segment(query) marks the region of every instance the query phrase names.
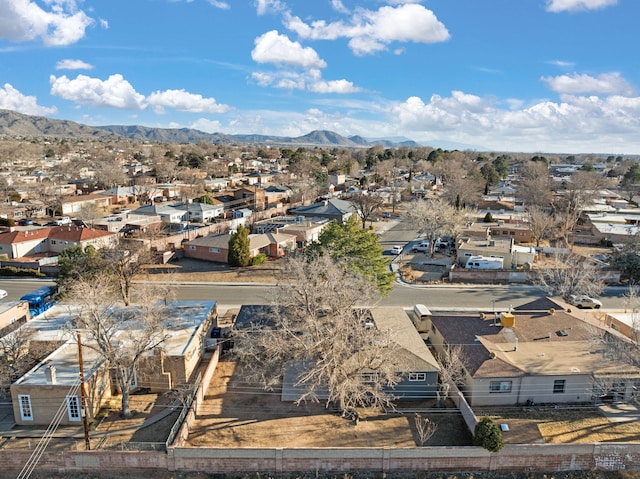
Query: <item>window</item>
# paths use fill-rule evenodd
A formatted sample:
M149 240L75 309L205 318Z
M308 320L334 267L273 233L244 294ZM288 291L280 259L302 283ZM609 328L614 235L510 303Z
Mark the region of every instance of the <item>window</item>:
M209 252L212 253L220 253L220 248L215 247L211 247L210 249L209 247Z
M78 396L66 396L67 405L67 409L69 421L80 421L81 419L80 406Z
M554 380L553 391L554 394L561 394L565 392L565 380Z
M363 382L372 383L376 382L377 380L377 374L375 373L365 373L361 376L363 376Z
M512 381L490 381L490 393L510 393L512 389Z
M30 397L29 395L18 395L19 406L20 410L21 419L25 421L33 421L33 416Z
M197 249L198 248L194 245L189 245L189 249L193 251Z
M408 377L409 381L426 381L426 373L409 373Z

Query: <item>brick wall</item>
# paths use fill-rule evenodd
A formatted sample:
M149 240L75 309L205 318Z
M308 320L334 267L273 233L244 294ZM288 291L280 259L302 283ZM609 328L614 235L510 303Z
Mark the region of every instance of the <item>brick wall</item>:
M495 454L476 447L375 448L321 449L251 449L169 448L168 452L76 451L57 451L43 455L35 471L40 472L55 472L59 474L78 472L126 471L141 474L148 471L200 471L210 473L262 472L267 473L308 472L398 472L421 471L460 472L464 471L523 472L554 472L576 470L640 470L640 443L618 443L616 444L510 445ZM24 450L0 450L0 470L12 477L27 463L32 451Z

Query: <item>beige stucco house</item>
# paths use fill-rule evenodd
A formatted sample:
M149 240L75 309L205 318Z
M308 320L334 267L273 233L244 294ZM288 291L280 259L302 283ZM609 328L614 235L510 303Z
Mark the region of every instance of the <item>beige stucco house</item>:
M30 321L27 326L34 331L33 339L40 341L56 341L66 339L65 343L10 386L15 422L22 425L48 425L62 410L61 424L72 425L81 421L81 407L80 403L78 345L74 336L62 332L76 314L73 307L68 305L58 305L46 312L46 318ZM158 349L147 354L136 373L133 389L146 388L155 392L165 392L192 380L209 345L207 339L212 327L217 325L217 306L215 301L170 303L164 313L166 318L164 325L168 338ZM91 418L98 412L105 400L119 393L113 374L107 361L85 340L82 348L87 397L87 412ZM135 322L122 335L118 340L124 343L135 340Z
M465 361L464 381L459 386L471 406L523 405L530 403L593 403L602 400L625 400L631 397L635 388L640 386L640 369L608 357L594 340L595 334L602 335L606 332L566 312L550 300L543 299L516 309L511 313L488 314L482 317L478 314L433 314L424 324L424 333L436 354L453 345L461 345Z

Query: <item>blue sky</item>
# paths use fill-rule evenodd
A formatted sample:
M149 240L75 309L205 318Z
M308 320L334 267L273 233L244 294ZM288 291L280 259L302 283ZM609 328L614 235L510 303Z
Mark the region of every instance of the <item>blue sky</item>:
M502 151L640 154L640 28L640 0L93 0L0 0L0 108L97 125L116 124L195 128L209 132L298 136L317 129L331 130L345 136L360 135L368 138L403 137L436 147Z

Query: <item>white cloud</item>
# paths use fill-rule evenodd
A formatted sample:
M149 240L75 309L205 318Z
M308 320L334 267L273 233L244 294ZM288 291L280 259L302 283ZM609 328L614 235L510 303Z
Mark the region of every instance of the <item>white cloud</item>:
M74 79L70 79L65 76L58 77L50 76L51 94L81 104L86 104L97 107L105 107L123 109L140 110L146 107L145 97L134 89L132 85L119 74L113 74L106 80L79 75Z
M418 97L410 97L404 102L391 107L388 113L395 123L394 127L408 136L419 140L425 137L473 145L488 149L519 151L615 152L622 149L629 151L637 150L640 144L635 138L640 127L640 97L630 97L615 95L605 97L564 95L560 102L542 101L532 105L515 109L504 108L493 99L479 97L461 92L452 92L451 97L432 96L427 103ZM513 108L521 106L515 101L508 101Z
M554 77L544 77L540 78L555 92L569 94L588 94L586 93L611 95L616 94L630 96L635 94L635 88L616 72L602 74L596 77L584 74L563 75Z
M49 0L45 2L51 9L46 11L34 2L29 0L0 0L0 37L15 42L22 42L40 39L48 46L63 46L75 43L85 36L85 30L95 22L82 11L78 10L75 0Z
M108 29L109 27L109 25L108 20L100 18L99 21L100 26L104 29Z
M222 131L222 124L218 121L210 120L205 118L201 118L190 124L190 128L194 129L208 133L214 133Z
M344 79L327 81L322 80L320 70L314 69L304 72L281 71L273 72L256 72L252 74L252 79L259 85L263 87L272 87L290 90L307 90L315 93L328 94L332 93L339 94L355 93L363 90L356 86L351 82Z
M550 64L563 68L567 68L575 66L575 63L571 62L564 61L558 60L554 60L549 62Z
M11 85L7 83L2 87L0 87L0 109L4 109L11 110L30 115L48 115L58 112L55 107L50 108L41 106L37 104L37 100L35 96L28 96L23 94Z
M207 0L211 5L217 8L226 10L230 9L230 5L226 2L217 0Z
M226 105L218 104L214 98L204 98L202 95L190 93L182 89L178 90L174 90L156 91L147 97L148 104L151 105L156 113L165 113L165 107L169 107L180 111L200 113L224 113L230 108Z
M341 0L331 0L331 4L333 9L338 12L341 13L349 13L349 11L345 6Z
M447 41L451 37L445 26L437 18L433 12L418 4L403 4L396 7L390 6L384 6L376 11L361 9L356 10L348 24L341 21L330 23L320 20L308 24L298 18L285 13L285 26L304 39L325 40L333 40L339 38L350 38L349 45L353 52L358 55L370 54L387 49L388 45L395 42L433 43Z
M264 15L268 13L276 13L282 11L286 9L285 3L280 0L256 0L255 3L258 15Z
M617 4L618 0L547 0L547 5L546 10L550 12L557 13L565 11L576 12L574 11L595 10L605 8Z
M65 59L57 62L55 66L56 70L60 70L64 69L69 70L78 70L80 69L89 70L94 68L94 66L81 60L71 59Z
M255 47L251 54L254 61L261 63L270 63L278 65L289 65L302 68L322 68L326 67L326 62L320 58L315 50L309 47L302 47L300 43L291 41L286 35L280 35L275 29L260 36L255 39Z
M79 75L74 79L70 79L65 76L56 77L52 75L50 79L51 87L51 94L79 104L102 108L111 108L133 110L146 110L150 105L157 114L162 114L169 108L180 111L196 113L223 113L229 111L229 106L217 103L214 98L206 98L199 94L194 94L182 89L155 91L147 97L137 92L133 86L119 74L115 74L104 80L83 75Z
M361 88L355 87L352 82L342 79L343 80L322 81L318 81L313 83L309 86L309 90L314 92L321 93L337 93L342 94L353 93L361 91Z

